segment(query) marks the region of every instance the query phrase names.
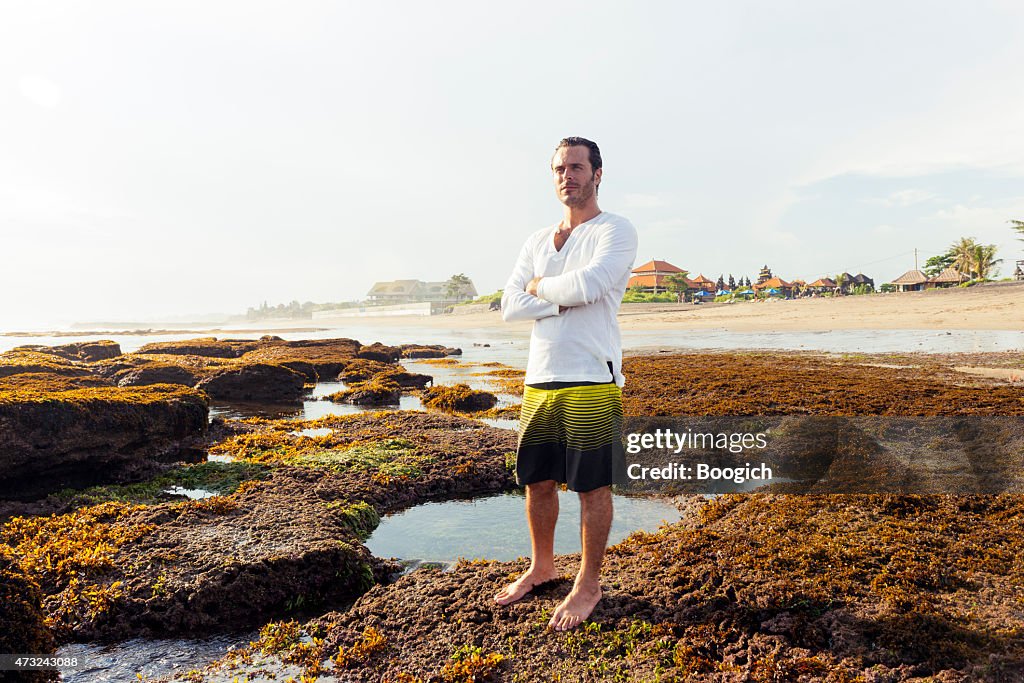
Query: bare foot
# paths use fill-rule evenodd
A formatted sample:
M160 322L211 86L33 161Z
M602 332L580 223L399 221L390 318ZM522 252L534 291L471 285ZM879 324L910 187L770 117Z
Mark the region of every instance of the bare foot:
M560 576L554 568L545 572L537 571L532 568L525 573L494 596L494 601L501 605L508 605L523 598L536 586L559 578Z
M596 606L602 596L600 586L585 587L574 584L573 589L556 608L548 626L557 631L564 631L573 629L588 618Z

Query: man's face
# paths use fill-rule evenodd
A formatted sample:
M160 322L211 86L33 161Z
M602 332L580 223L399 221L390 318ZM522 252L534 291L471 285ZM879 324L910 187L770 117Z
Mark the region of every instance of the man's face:
M596 188L600 181L602 170L593 171L589 159L589 151L587 147L581 146L570 146L557 149L552 161L552 169L556 193L563 204L570 207L578 207L586 205L596 193Z

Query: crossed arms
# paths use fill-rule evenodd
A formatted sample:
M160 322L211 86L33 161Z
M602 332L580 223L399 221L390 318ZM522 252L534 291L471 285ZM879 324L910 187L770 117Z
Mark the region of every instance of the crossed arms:
M511 275L505 287L502 300L502 315L506 322L533 320L559 314L560 310L576 306L592 304L602 298L632 265L635 259L637 247L637 235L635 229L628 224L606 228L598 236L593 258L586 266L555 276L535 278L533 246L529 241L521 251Z

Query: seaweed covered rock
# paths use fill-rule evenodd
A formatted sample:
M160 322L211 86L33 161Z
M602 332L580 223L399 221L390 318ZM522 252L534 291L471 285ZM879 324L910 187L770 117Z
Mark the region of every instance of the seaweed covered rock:
M477 412L491 409L496 405L497 399L493 393L471 389L467 384L433 386L425 390L422 395L423 404L428 407L442 410L464 412Z
M45 623L45 616L41 608L42 594L38 586L21 568L7 546L0 545L0 653L46 655L55 653L56 643ZM0 680L23 681L31 683L60 680L56 671L22 671L17 673L0 671Z
M360 358L349 361L337 376L337 379L350 384L367 381L377 375L381 374L394 367L392 364L380 361Z
M121 349L117 342L110 340L100 340L89 342L78 342L55 346L27 345L16 347L11 351L31 351L50 354L69 360L92 362L108 359L121 355Z
M285 402L297 400L303 394L306 376L283 365L207 356L150 354L126 354L114 359L95 364L94 371L121 386L143 386L155 383L174 383L202 390L212 398L222 400Z
M334 393L324 397L327 400L340 403L346 403L356 405L396 405L400 402L402 387L396 382L389 380L375 380L359 383L352 387L343 391Z
M386 577L394 567L374 560L359 542L352 516L343 506L330 507L309 492L308 484L281 480L266 488L256 483L232 496L151 506L105 503L60 516L12 519L0 531L0 539L11 546L26 571L37 577L46 596L42 602L59 640L122 638L129 635L211 632L249 626L265 618L285 614L302 606L339 605Z
M264 345L246 352L239 358L244 362L262 362L283 365L306 375L308 381L313 382L323 378L333 378L356 356L361 346L359 341L347 338L331 338L316 340L296 340Z
M356 355L358 358L386 363L395 363L401 356L401 348L390 346L375 342L375 343L361 347Z
M41 393L100 387L110 387L114 386L111 382L102 377L88 374L71 376L56 374L52 372L25 372L0 378L0 392L15 391L23 391Z
M5 378L0 390L0 497L23 499L67 487L139 477L158 468L159 463L197 459L202 456L199 446L206 429L208 416L207 397L194 390L174 385L159 385L130 389L108 386L90 386L60 389L62 379L45 373L25 373Z
M215 374L200 380L194 387L217 399L247 401L263 401L267 402L297 400L304 392L305 376L284 366L259 363L251 363L228 369L223 369Z
M237 367L232 360L206 356L189 356L177 354L150 354L128 353L116 358L95 363L89 369L119 386L130 386L151 384L153 379L166 379L161 383L180 384L192 387L201 379L212 376L219 372Z
M858 364L834 357L787 352L716 353L696 352L625 358L623 371L630 379L623 392L623 406L625 415L885 415L908 416L968 415L1024 415L1024 388L1009 386L967 386L961 381L951 381L934 368L889 367L882 363Z
M507 466L507 456L516 449L516 434L510 430L494 428L472 419L443 413L415 411L381 411L343 415L330 415L314 420L270 420L250 421L225 440L211 447L210 454L263 464L287 465L318 473L315 486L322 498L329 499L340 495L349 500L370 502L381 515L424 501L499 492L513 487L515 482ZM303 436L296 429L330 430L322 436Z
M244 340L218 339L214 337L209 337L163 342L155 342L144 345L137 350L137 354L182 355L189 355L220 358L236 358L251 350L261 346L285 341L279 337L267 335L258 340Z
M406 371L399 366L393 366L380 374L375 376L375 380L395 382L404 389L422 389L433 382L433 376L424 374Z
M402 389L421 389L433 382L433 377L425 374L406 371L400 365L359 358L353 361L346 366L338 376L340 380L353 385L364 382L371 381L377 382L388 381L397 383Z
M432 345L404 344L399 347L401 353L401 357L413 359L416 358L442 358L453 355L462 355L461 348L448 347L441 345Z
M1024 618L1020 611L1020 545L1024 540L1024 504L1019 496L747 496L687 500L687 517L654 533L638 532L609 550L602 574L603 596L589 620L575 631L558 633L545 628L553 609L570 592L579 555L555 559L562 578L537 587L523 600L502 608L491 597L527 568L528 562L461 561L450 571L418 570L366 593L348 610L316 618L301 629L318 637L306 661L313 666L340 652L333 662L340 680L494 680L753 681L998 681L1019 679L1024 669Z
M115 372L118 386L143 386L153 384L179 384L194 387L198 380L196 373L188 368L177 365L158 364L157 363L139 366L128 366Z
M153 356L168 362L167 356L189 356L213 359L235 360L239 365L262 364L282 366L304 375L307 382L316 382L322 377L334 377L350 361L356 357L361 345L357 340L342 338L288 341L276 336L266 335L257 340L218 339L214 337L148 344L140 348L137 354L143 356Z
M0 378L25 373L44 373L67 377L85 377L94 375L91 367L83 362L71 360L64 357L35 350L13 350L0 354Z
M39 581L45 596L42 603L59 639L100 639L223 631L256 626L271 618L342 607L376 583L386 581L399 567L372 557L361 542L377 524L381 515L425 500L496 492L515 485L504 463L516 435L459 417L422 413L379 413L353 416L329 416L318 421L252 420L216 450L242 460L235 467L254 467L269 478L244 482L234 493L195 501L141 505L130 502L107 502L48 517L14 518L0 528L0 542L12 546L23 570ZM329 436L302 437L295 428L331 426ZM392 438L399 431L409 438Z

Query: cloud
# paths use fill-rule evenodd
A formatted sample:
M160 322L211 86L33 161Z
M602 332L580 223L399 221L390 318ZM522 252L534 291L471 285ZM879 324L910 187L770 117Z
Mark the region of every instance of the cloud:
M794 233L789 231L773 229L766 229L754 233L753 238L755 242L779 247L785 247L794 248L803 246L802 240Z
M799 182L803 184L851 173L895 177L906 177L966 168L997 169L1014 175L1024 173L1024 137L1020 133L1019 113L1024 105L1024 92L1019 87L1019 66L1022 52L1020 45L1007 45L974 62L948 71L941 88L922 91L919 104L864 126L824 147L813 162L805 169Z
M61 102L62 94L60 87L50 80L34 75L26 75L19 81L19 88L23 96L38 106L47 109L55 108Z
M930 191L918 189L908 189L892 193L886 197L866 199L866 203L879 204L889 207L906 207L933 200L938 198L938 195Z
M673 233L678 233L688 228L689 224L688 220L680 218L674 218L670 219L658 220L645 223L639 228L642 233L652 234Z
M1009 219L1022 213L1024 206L1024 198L1015 198L1001 202L996 206L985 206L957 204L952 207L939 210L930 215L931 219L981 227L1006 227Z
M624 203L627 208L655 208L664 206L668 203L661 197L656 195L637 193L627 193L624 198Z
M891 233L895 230L894 226L887 224L882 224L875 226L872 230L873 233L879 235L886 235Z

